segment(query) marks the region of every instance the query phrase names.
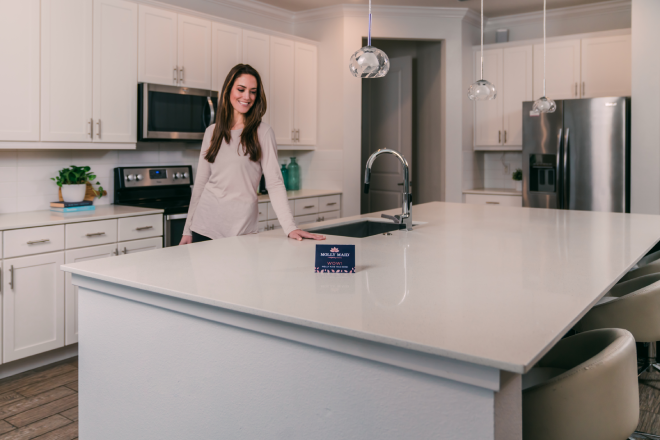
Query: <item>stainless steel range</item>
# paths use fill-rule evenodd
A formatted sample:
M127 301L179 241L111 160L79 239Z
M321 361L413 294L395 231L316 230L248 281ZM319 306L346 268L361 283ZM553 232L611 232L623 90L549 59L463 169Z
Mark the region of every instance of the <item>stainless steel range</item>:
M193 181L192 167L187 165L179 166L125 167L114 168L114 203L118 205L124 205L158 209L164 209L163 232L164 246L175 246L180 242L187 217Z

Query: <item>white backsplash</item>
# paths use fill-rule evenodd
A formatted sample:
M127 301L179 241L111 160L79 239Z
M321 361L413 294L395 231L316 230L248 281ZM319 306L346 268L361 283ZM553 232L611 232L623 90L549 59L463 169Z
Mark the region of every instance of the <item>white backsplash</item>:
M96 150L0 150L0 213L9 213L49 209L49 203L58 199L58 187L50 178L55 177L60 169L71 165L90 166L97 175L97 179L108 193L108 197L96 200L95 204L99 205L112 203L114 186L112 173L114 168L119 166L180 165L192 165L195 172L200 152L199 149L189 149L185 144L163 143L141 143L136 150L118 151ZM301 186L307 189L341 189L343 176L342 157L342 150L322 150L311 152L295 152L279 151L280 163L288 163L289 156L297 156L301 169Z
M522 153L518 152L483 152L483 158L484 180L484 188L515 189L515 183L511 177L513 172L517 169L522 167Z

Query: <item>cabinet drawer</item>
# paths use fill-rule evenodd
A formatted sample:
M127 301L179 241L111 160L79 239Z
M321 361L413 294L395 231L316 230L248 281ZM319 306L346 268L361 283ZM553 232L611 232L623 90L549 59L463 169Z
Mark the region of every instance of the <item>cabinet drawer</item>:
M339 211L340 205L340 195L334 195L330 196L319 197L319 212Z
M294 220L297 226L316 222L318 221L318 215L316 214L312 214L310 215L298 216L294 217Z
M130 254L139 252L143 252L163 248L162 238L158 237L159 238L152 238L118 243L118 250L119 254Z
M273 208L272 203L268 202L268 220L278 219L274 209ZM290 210L293 216L294 214L295 207L294 204L294 200L290 200L288 201Z
M298 199L294 201L295 210L294 215L297 216L319 213L319 198L315 197L315 198Z
M56 251L64 249L64 225L51 226L21 229L4 231L4 258L8 258L27 255Z
M268 219L269 203L258 203L258 220L259 222L264 221Z
M67 249L113 243L117 241L117 219L110 219L110 220L87 222L69 224L65 225L65 245Z
M483 194L466 194L466 203L471 204L492 205L511 206L518 207L522 207L522 196L489 195Z
M118 241L132 240L157 236L161 236L163 232L163 223L161 214L155 214L157 215L152 215L124 218L119 219L118 230Z

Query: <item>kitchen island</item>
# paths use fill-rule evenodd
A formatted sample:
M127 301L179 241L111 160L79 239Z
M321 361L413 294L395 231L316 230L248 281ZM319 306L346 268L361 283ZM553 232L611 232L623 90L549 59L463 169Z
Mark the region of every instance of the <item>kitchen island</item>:
M413 207L415 229L359 239L329 236L325 244L355 244L357 274L314 274L315 241L296 242L275 231L117 257L103 263L85 262L63 266L79 287L80 437L98 439L217 439L522 439L521 378L660 238L660 217L654 216L519 208L434 202ZM337 225L359 217L324 222Z

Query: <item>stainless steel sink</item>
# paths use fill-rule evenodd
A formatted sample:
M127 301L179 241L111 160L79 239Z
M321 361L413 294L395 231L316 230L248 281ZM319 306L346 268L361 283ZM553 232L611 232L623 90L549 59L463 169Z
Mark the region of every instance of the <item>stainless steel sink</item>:
M396 224L392 222L376 221L366 219L353 222L306 229L306 231L325 235L333 235L357 238L362 238L389 232L399 230L406 230L406 224Z

